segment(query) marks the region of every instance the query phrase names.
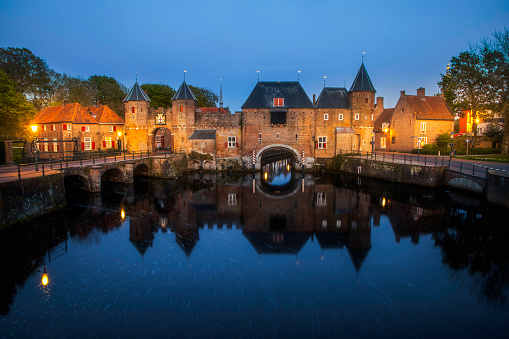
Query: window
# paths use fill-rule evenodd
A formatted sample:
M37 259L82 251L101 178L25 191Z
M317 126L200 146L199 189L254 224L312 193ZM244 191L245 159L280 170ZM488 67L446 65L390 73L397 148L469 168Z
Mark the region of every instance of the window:
M258 141L261 142L262 140L262 133L259 133L258 136Z
M326 149L327 137L323 136L325 137L318 137L318 141L317 146L318 149Z
M322 221L322 228L326 228L327 226L327 220L325 219L323 220Z
M43 150L47 152L48 150L49 152L49 145L46 141L43 146Z
M51 126L51 130L54 131L56 130L56 126L52 124Z
M53 147L52 145L53 151L58 152L58 143L56 142L57 140L55 137L53 140Z
M47 126L45 125L43 125L43 130L46 131L47 130Z
M281 107L284 106L284 98L274 98L273 101L273 106L277 107Z
M337 219L339 220L336 220L336 228L341 228L341 220Z
M85 137L84 140L84 150L92 150L92 146L91 137Z
M182 112L183 112L183 105L180 105L179 107L179 111Z
M366 103L368 103L368 98L365 98L364 101Z
M279 139L279 133L276 133L276 139Z
M338 116L338 120L342 121L343 119L343 114L339 114Z
M387 148L386 147L386 137L381 137L380 142L380 147L383 149Z
M392 144L395 144L395 136L393 136L392 139L391 143L392 141Z
M69 124L63 124L63 130L71 130L71 125Z
M109 126L109 132L116 132L116 126Z
M421 134L425 134L426 132L426 122L421 122L420 131Z
M236 194L228 194L228 205L231 206L235 206L237 205L237 201Z
M271 124L286 124L286 112L271 112Z
M236 137L232 136L231 136L229 137L228 138L228 148L235 148L236 146Z
M111 137L105 137L105 141L103 143L103 147L106 148L111 148L112 146L112 144Z
M82 126L81 129L82 132L89 132L89 126Z
M324 114L324 120L329 120L329 114Z
M298 141L298 134L295 134L295 141Z
M356 113L355 116L355 120L359 120L360 116L359 113Z
M427 144L427 137L419 137L418 139L420 142L420 148L421 148L425 145ZM418 145L419 147L419 144Z
M317 206L326 206L326 193L317 193L316 196L316 202Z
M132 109L132 113L135 113L135 108L133 105ZM133 116L133 118L134 118L134 117Z
M371 121L373 121L374 115L375 114L371 114Z

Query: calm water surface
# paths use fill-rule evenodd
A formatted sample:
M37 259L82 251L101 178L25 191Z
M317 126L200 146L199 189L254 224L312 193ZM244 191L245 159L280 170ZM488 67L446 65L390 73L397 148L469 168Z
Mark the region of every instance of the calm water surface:
M290 172L282 165L264 179L264 171L254 176L194 175L175 181L136 180L134 187L112 186L102 194L89 195L75 193L69 196L73 204L67 209L17 229L0 231L1 259L0 336L5 337L213 337L443 337L507 337L509 330L509 236L506 210L490 206L476 198L440 190L429 190L349 177L313 177Z

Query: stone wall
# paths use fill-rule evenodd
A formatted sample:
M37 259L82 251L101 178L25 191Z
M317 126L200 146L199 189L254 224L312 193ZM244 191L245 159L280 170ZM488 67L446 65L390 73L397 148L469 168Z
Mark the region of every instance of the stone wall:
M503 172L495 170L488 170L486 182L486 196L488 201L505 207L509 207L509 175L507 172Z
M65 203L65 196L63 174L56 174L54 175L48 175L36 178L25 179L21 181L15 181L0 184L0 228L50 212L61 208Z

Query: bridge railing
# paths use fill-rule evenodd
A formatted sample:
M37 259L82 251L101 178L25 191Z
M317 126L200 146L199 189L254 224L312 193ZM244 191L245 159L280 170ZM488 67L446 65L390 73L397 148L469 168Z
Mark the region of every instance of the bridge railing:
M148 151L128 152L129 151L83 153L70 156L36 158L26 159L25 163L20 163L14 166L7 166L0 169L0 177L4 181L9 181L34 176L45 175L51 171L61 171L65 168L87 165L91 165L117 162L148 158L155 156L164 156L165 159L173 154L169 151L165 151L152 152Z
M429 156L408 154L392 153L386 153L351 151L341 151L340 149L339 155L345 156L356 157L362 159L368 159L385 162L394 163L399 163L412 165L429 166L447 166L448 169L458 172L474 176L482 177L486 177L488 170L494 170L506 172L506 170L497 169L487 166L465 161L457 161L448 156Z

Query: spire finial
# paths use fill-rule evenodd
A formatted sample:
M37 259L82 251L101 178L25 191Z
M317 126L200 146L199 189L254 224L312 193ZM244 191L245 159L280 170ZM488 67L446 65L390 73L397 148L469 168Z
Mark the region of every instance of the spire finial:
M259 69L257 72L256 70L258 78L258 82L259 82L259 78L260 72Z
M325 88L325 84L326 76L323 77L324 81L324 86Z
M346 89L346 77L344 77L344 86Z
M220 79L220 108L224 107L223 106L223 101L222 86L222 79Z
M365 52L362 52L362 65L363 63Z
M185 82L186 72L188 71L184 70L184 80Z
M301 71L299 69L298 74L298 82L300 82L300 75Z
M136 76L136 84L137 82L137 71L135 72Z

